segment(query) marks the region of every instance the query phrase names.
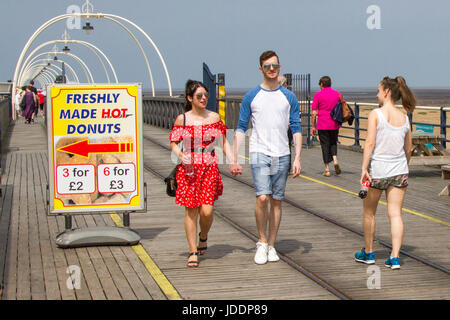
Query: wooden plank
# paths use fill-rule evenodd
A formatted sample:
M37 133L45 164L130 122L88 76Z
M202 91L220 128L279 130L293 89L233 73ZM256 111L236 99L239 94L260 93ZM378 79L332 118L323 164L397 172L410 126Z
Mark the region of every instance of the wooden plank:
M125 300L136 299L136 297L132 291L129 284L125 278L118 265L118 263L111 254L111 250L107 247L101 246L98 249L100 253L111 276L111 278L119 293L121 298ZM104 221L100 215L95 215L88 217L95 221L97 225L104 225Z
M412 156L409 163L409 166L433 166L446 165L450 164L450 156L429 156L431 157L417 156L419 157Z
M26 158L26 154L21 155L21 169L23 173L21 177L20 188L20 196L18 228L19 235L18 242L17 258L18 262L17 269L17 299L22 300L27 300L31 299L30 267L30 260L28 246L29 246L28 219L28 212L30 203L28 201L28 192L27 188L28 172Z
M124 248L116 247L110 247L111 252L118 264L125 278L128 282L134 294L136 299L143 300L147 300L152 299L152 297L147 289L140 279L140 277L134 268L131 261L129 260L129 256L125 254L125 251L133 251L128 247L122 247ZM106 225L110 225L113 223L109 217L109 215L101 215ZM135 253L133 257L136 257Z
M50 298L77 299L166 299L131 248L109 247L68 249L64 250L57 248L54 242L56 234L64 229L64 217L46 216L43 205L47 172L46 156L42 148L31 144L44 140L33 126L15 126L15 136L11 138L22 149L8 155L16 166L14 172L8 173L8 179L15 180L9 192L12 200L6 279L5 298L14 299L23 296ZM149 187L149 213L132 213L132 224L142 237L141 244L184 299L327 299L337 298L283 262L258 266L253 263L255 244L216 216L209 237L207 254L201 257L199 269L186 268L187 244L183 226L184 209L174 204L174 199L166 196L163 182L146 172L145 179ZM375 243L376 263L380 267L382 290L368 290L367 285L367 266L355 263L352 256L363 244L363 238L296 208L283 203L283 216L276 245L279 251L352 296L361 299L449 299L449 281L443 274L409 258L401 257L402 271L394 272L382 266L389 250ZM304 150L302 157L303 174L314 180L302 178L288 180L286 195L313 211L317 211L361 231L362 203L352 192L357 192L362 154L338 149L343 174L323 179L320 147ZM411 214L403 214L406 232L403 248L445 266L450 266L450 256L441 254L449 240L448 228ZM449 200L438 198L436 190L441 189L441 170L429 167L419 167L411 172L405 206L442 219L448 219ZM217 211L228 216L250 232L256 233L254 213L255 195L252 189L223 176L224 193L215 206ZM173 166L168 152L145 140L145 160L161 172L169 172ZM386 206L379 205L377 215L377 237L390 242L390 229ZM108 215L87 215L74 218L74 227L114 224ZM69 290L65 284L68 276L66 272L68 265L79 265L82 271L82 290ZM144 131L168 145L169 130L144 126ZM40 267L42 275L33 275L33 268L19 266L17 262L27 260L30 265ZM252 182L250 167L245 163L242 179ZM29 251L28 257L19 257L19 246ZM24 141L31 131L35 134L32 141ZM27 148L41 149L30 154ZM52 295L47 285L57 292ZM26 245L19 243L25 239ZM400 289L398 283L404 283Z
M3 182L5 186L3 190L2 205L1 215L0 220L0 299L2 298L5 286L5 280L7 257L7 247L9 232L12 210L13 196L14 182L16 170L15 171L17 157L13 155L7 155L6 160L5 172L7 175L3 177Z
M40 236L37 216L36 186L40 187L40 185L35 177L35 172L37 171L35 159L31 153L26 155L28 174L28 182L27 186L28 194L28 203L30 204L28 210L28 228L29 240L28 249L30 253L30 271L31 293L31 299L36 300L41 300L45 299L45 288L44 284L42 259L39 238Z
M401 261L409 268L400 281L388 270L382 267L383 291L368 290L365 286L367 279L366 266L355 263L352 256L363 243L363 238L342 229L296 209L283 204L283 217L277 244L282 252L286 252L331 283L340 288L344 288L359 298L366 299L380 298L393 299L398 293L394 284L398 281L415 283L417 291L409 293L409 297L442 297L442 285L429 288L427 283L443 281L443 274L403 256ZM319 184L298 179L288 183L287 193L291 198L300 200L304 206L323 213L357 229L361 228L362 201L356 196ZM445 257L439 261L439 253L435 243L440 242L441 249L449 239L447 227L427 222L413 215L404 215L404 221L409 231L405 236L404 247L414 246L414 253L436 260L444 266L449 264L449 259ZM255 223L253 215L254 202L242 200L254 198L253 191L223 178L225 187L224 195L217 201L216 208L224 211L246 229L256 233ZM354 179L355 192L358 186L360 159L354 160L341 162L344 171L342 175L332 177L326 181L347 188L349 180ZM177 283L185 274L178 258L164 264L166 256L157 254L158 261L169 277L180 289L181 294L186 294L185 288L188 284L189 277L185 279L187 283ZM146 150L145 159L160 171L170 169L167 164L168 154L149 143L144 145ZM316 164L320 156L320 149L309 149L307 154L302 156L302 165L305 171L316 179L323 180L320 176L322 169ZM379 206L377 222L377 236L384 240L390 241L390 230L386 207ZM389 251L382 246L376 245L377 257L381 265ZM174 209L167 208L167 202L165 208L153 207L152 216L158 219L162 217L155 215L155 210L161 210L161 214ZM248 164L244 169L243 180L252 181ZM175 281L170 272L178 266L181 278ZM151 137L159 137L160 130L151 128ZM356 169L353 174L345 169L353 164ZM210 276L204 271L205 263L201 261L202 276ZM449 208L443 201L440 211L444 212ZM252 253L247 259L247 268L252 264ZM199 291L206 288L199 279ZM227 262L221 265L225 270L229 268L227 256ZM197 297L196 293L187 294L187 298ZM223 239L223 245L230 243L230 239ZM161 136L161 141L167 141L164 132ZM179 246L183 246L184 239L181 235ZM344 153L342 159L354 154ZM420 198L423 203L423 191L417 190L421 194ZM210 245L215 233L212 229ZM159 238L163 242L170 238ZM426 294L420 291L426 287ZM331 271L328 265L334 265ZM429 207L429 203L421 205ZM216 226L217 218L212 227ZM171 236L170 241L175 242ZM162 183L159 188L163 189ZM244 268L245 264L239 267Z
M19 210L18 205L20 202L20 183L22 171L21 168L21 156L16 154L15 156L16 160L16 164L14 176L14 185L12 201L13 205L11 211L9 234L7 253L7 257L4 277L5 289L4 293L5 295L5 299L9 299L13 300L17 298L16 291L17 293L17 265L18 231L18 212Z
M39 243L42 256L43 272L45 291L45 298L51 300L60 300L61 296L60 292L52 247L54 246L54 243L50 237L48 226L47 215L45 209L46 182L47 183L45 172L46 173L43 153L36 153L35 156L36 169L34 172L37 182L36 195L36 206L38 214Z
M450 179L450 166L448 165L446 165L441 167L442 175L442 179L446 180L449 179Z

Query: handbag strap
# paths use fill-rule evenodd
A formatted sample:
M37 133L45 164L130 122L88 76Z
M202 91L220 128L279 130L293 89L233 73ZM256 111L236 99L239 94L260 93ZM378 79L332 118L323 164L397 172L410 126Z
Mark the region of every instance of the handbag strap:
M183 131L181 136L183 139L184 134L186 121L186 116L184 112L183 114ZM182 143L182 147L181 149L183 153L185 150L184 143Z

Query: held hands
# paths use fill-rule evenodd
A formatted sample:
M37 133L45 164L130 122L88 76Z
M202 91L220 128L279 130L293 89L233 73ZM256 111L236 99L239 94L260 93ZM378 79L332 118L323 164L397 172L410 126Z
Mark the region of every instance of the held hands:
M311 130L311 134L312 136L316 136L317 134L317 129L314 127L312 127Z
M231 173L234 177L238 175L238 174L242 174L243 170L241 165L237 163L233 163L229 165L229 169Z

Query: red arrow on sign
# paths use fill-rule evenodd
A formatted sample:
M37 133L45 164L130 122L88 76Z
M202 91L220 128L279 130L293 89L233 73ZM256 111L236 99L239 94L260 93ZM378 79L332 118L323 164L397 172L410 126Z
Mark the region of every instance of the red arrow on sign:
M90 153L108 153L133 152L133 143L89 143L89 139L85 139L80 141L57 149L57 150L75 155L77 155L88 158Z

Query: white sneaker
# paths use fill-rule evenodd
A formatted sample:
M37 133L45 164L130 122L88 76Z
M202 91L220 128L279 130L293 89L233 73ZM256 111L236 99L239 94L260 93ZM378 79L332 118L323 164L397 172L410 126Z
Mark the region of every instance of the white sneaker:
M254 258L254 262L257 264L263 264L267 263L267 259L268 259L267 255L268 251L268 245L267 243L257 242L256 245L257 250Z
M268 246L268 252L267 257L268 255L268 261L271 262L275 262L280 260L279 256L278 256L276 251L274 247L272 246Z

